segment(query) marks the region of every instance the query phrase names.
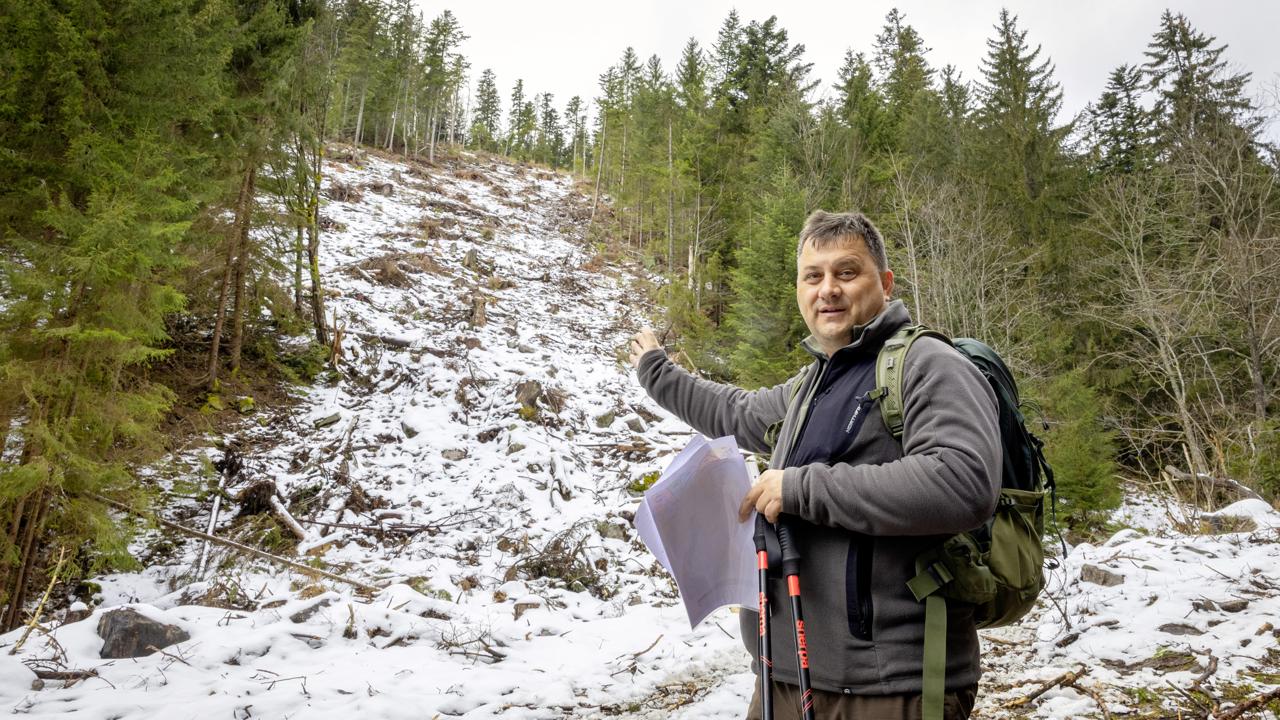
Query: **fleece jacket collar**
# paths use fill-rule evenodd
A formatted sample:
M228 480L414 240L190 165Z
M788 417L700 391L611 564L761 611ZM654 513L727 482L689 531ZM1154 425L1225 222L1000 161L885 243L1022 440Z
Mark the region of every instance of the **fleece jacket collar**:
M836 352L869 347L878 347L901 327L910 323L911 319L903 300L893 300L869 322L853 329L851 342ZM801 342L801 346L818 360L824 362L830 359L811 334Z

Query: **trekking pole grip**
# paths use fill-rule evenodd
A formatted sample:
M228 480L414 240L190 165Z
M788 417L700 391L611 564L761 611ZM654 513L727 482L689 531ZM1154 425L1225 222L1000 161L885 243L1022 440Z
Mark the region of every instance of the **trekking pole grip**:
M767 544L766 544L768 529L768 522L763 514L756 514L755 525L753 539L756 552L767 551Z
M799 571L801 556L797 542L789 525L781 520L776 523L776 529L781 555L781 567L783 576L799 575Z

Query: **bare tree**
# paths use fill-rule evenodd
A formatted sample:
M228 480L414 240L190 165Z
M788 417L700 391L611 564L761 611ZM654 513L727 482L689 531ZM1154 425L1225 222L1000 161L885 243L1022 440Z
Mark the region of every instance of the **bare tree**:
M1207 473L1206 434L1198 410L1203 400L1197 389L1216 380L1210 356L1218 352L1213 316L1214 260L1208 243L1197 242L1187 218L1187 200L1162 177L1125 176L1108 180L1092 198L1088 227L1102 240L1105 251L1088 265L1097 298L1080 308L1082 314L1118 332L1125 341L1107 354L1141 377L1146 383L1129 385L1133 403L1154 417L1158 424L1167 417L1176 427L1194 473ZM1155 438L1146 437L1147 442L1159 445Z

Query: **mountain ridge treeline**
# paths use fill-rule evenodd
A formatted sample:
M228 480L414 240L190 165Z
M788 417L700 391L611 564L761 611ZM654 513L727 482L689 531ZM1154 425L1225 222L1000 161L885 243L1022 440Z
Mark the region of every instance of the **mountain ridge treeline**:
M128 567L127 534L103 500L144 504L157 492L133 472L163 451L159 425L179 401L215 412L259 375L305 374L336 340L324 307L322 185L328 143L343 142L432 162L463 147L570 170L614 209L589 221L591 242L625 244L666 281L656 288L670 329L692 363L713 376L752 385L785 379L801 359L794 347L803 332L793 301L794 236L812 209L862 209L885 230L900 292L919 321L990 342L1010 360L1049 421L1050 455L1059 471L1064 524L1085 533L1118 498L1116 467L1153 477L1167 464L1239 480L1273 498L1280 489L1280 253L1276 151L1260 135L1265 116L1244 94L1248 75L1230 69L1222 46L1177 14L1164 12L1140 59L1114 70L1103 94L1070 123L1058 120L1062 95L1051 64L1008 11L999 14L977 79L931 65L925 41L898 10L890 12L872 48L847 52L831 99L816 103L812 67L775 18L749 22L730 12L709 48L690 38L673 71L631 49L600 74L597 98L572 97L563 107L517 78L505 96L492 70L474 77L462 47L468 35L447 9L428 21L408 0L36 0L0 19L0 416L5 428L0 465L0 630L19 624L33 588L46 582L58 548L71 550L69 581L108 566ZM277 336L310 334L312 350L282 358Z

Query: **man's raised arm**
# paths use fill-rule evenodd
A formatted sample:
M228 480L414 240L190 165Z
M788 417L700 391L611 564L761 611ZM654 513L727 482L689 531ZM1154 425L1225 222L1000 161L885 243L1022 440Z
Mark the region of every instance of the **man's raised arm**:
M630 345L630 358L637 371L640 384L658 404L707 437L734 436L738 446L751 452L766 453L772 449L764 437L769 427L783 419L793 383L800 382L803 373L777 386L751 391L698 378L669 360L651 329L646 328L634 336Z

